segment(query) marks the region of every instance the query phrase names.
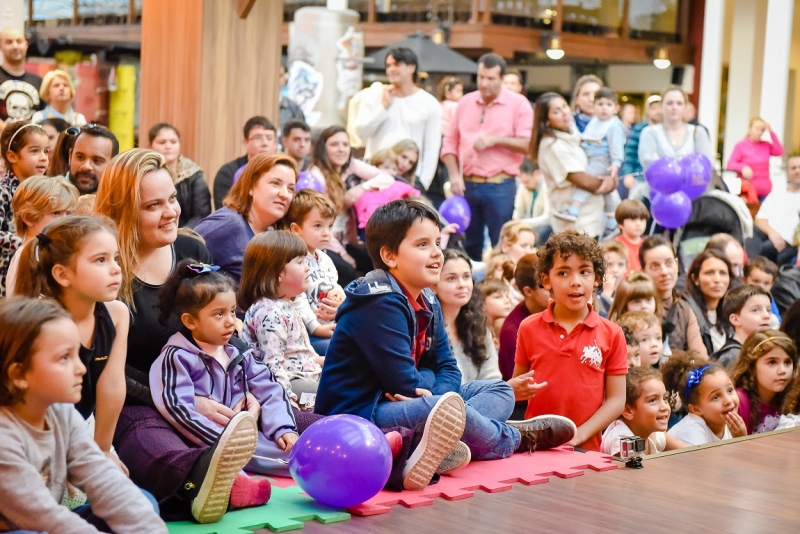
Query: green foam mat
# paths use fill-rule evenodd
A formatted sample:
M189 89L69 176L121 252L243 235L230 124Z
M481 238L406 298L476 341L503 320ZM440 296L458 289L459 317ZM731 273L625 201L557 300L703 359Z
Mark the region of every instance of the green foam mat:
M275 532L281 532L303 528L303 521L316 520L324 524L345 521L351 518L351 514L320 504L302 493L302 489L297 486L282 488L273 486L270 501L264 506L228 512L219 522L211 524L199 524L195 522L185 521L167 523L170 534L234 534L251 533L256 530L267 528Z

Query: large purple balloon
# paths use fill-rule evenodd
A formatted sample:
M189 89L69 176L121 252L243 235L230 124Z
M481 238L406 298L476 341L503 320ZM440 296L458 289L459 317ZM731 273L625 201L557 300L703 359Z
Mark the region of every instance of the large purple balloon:
M235 172L232 183L235 184L238 180L244 171L247 165L246 163L245 165L243 165Z
M317 421L302 434L292 448L289 457L290 473L299 486L310 496L321 503L335 507L347 507L361 504L376 495L387 482L392 467L392 453L385 435L371 422L354 415L335 415Z
M680 164L684 178L684 182L682 190L693 200L699 197L707 190L712 178L713 171L711 162L704 154L696 152L686 156L680 160Z
M658 224L665 228L674 229L681 227L688 222L692 212L692 201L684 191L679 191L668 195L660 194L651 199L651 211L653 216Z
M645 174L646 179L652 189L665 194L671 194L680 191L683 185L684 175L681 167L678 161L673 158L661 158L653 163L646 169Z
M470 224L471 220L471 210L467 201L463 196L453 195L441 204L439 211L443 218L450 224L454 223L459 226L458 233L464 232Z
M319 178L312 174L308 172L301 172L299 175L295 185L295 190L299 191L303 189L311 189L318 192L324 192L325 188Z

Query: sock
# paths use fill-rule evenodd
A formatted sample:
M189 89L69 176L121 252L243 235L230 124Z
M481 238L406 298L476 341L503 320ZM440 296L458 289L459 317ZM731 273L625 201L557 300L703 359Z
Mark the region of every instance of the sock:
M392 454L392 458L397 458L398 454L402 451L403 444L402 437L399 432L393 431L385 434L385 437L389 443Z
M271 485L268 479L261 477L251 477L241 471L235 478L231 491L230 503L232 508L243 508L264 505L269 501L271 494Z
M572 204L567 210L570 215L577 217L579 213L581 207L580 205Z

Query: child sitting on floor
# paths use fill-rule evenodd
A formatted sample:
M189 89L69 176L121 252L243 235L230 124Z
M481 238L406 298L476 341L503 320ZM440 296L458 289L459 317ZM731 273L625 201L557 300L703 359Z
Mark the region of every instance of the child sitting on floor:
M495 349L499 349L499 338L503 323L513 308L508 285L502 281L494 280L484 280L477 285L477 289L483 298L483 311L490 329L495 347Z
M768 259L762 256L757 256L748 260L743 269L742 283L755 285L760 287L766 292L771 295L773 285L778 276L779 270L777 265ZM770 296L771 304L771 321L770 328L777 329L780 327L782 320L780 312L774 299Z
M628 312L621 317L617 324L623 327L627 327L632 331L640 349L641 367L657 367L661 361L663 354L662 326L660 320L656 315L646 312Z
M734 336L728 335L725 344L715 353L711 355L710 359L717 362L726 369L731 369L739 358L743 342L754 332L769 329L771 320L770 307L770 297L768 293L758 286L748 284L735 287L727 292L723 301L723 313L728 319L734 330Z

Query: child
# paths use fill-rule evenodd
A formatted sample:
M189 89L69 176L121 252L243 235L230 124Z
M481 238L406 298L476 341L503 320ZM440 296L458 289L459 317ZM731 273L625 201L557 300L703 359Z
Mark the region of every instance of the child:
M526 157L520 165L518 180L519 184L515 198L513 219L526 223L530 228L537 228L547 226L549 222L550 204L545 182L541 179L541 175L538 165Z
M711 360L717 361L724 369L731 369L739 357L744 342L753 332L770 329L770 297L768 293L758 286L748 284L736 287L727 292L723 301L723 313L728 319L734 330L734 335L727 337L726 342L720 350L711 355Z
M535 251L536 235L532 228L526 223L518 221L507 221L501 229L499 239L499 251L503 254L507 255L515 264L523 256Z
M0 152L8 170L0 179L0 298L5 295L7 269L12 257L22 241L15 233L13 210L11 204L15 193L21 182L34 175L44 175L47 169L48 159L47 151L49 144L46 132L38 125L18 121L7 125L0 135Z
M637 311L642 311L655 314L660 317L662 313L660 302L656 297L656 288L652 279L644 273L632 273L621 280L608 313L608 319L615 323L625 313Z
M49 299L17 298L0 301L0 360L3 372L0 378L0 433L3 437L0 458L0 531L22 530L41 532L97 532L96 528L119 533L167 533L166 527L160 518L153 497L141 491L101 452L87 430L85 421L71 405L81 402L82 378L86 371L79 355L81 335L65 309ZM67 481L82 488L88 495L91 504L72 511L59 504L66 489Z
M375 152L370 159L369 163L379 169L384 170L396 177L399 173L397 163L397 155L392 149L382 149Z
M126 305L116 300L122 277L121 269L117 262L118 252L116 227L112 221L104 217L68 216L53 222L29 242L22 251L20 262L21 266L14 293L31 298L42 296L56 299L71 315L80 335L79 358L86 368L80 401L75 406L80 414L85 418L100 450L127 474L127 470L112 449L112 441L125 398L126 387L125 368L129 322L129 311Z
M403 180L396 180L392 185L380 191L376 190L367 190L358 198L354 204L361 239L364 239L364 230L370 217L378 207L396 199L421 196L421 192L413 187ZM376 152L372 157L369 163L379 169L387 171L393 176L397 176L399 172L397 162L397 155L390 148Z
M764 289L767 293L771 293L772 288L778 275L778 266L768 259L762 256L757 256L748 260L743 269L743 274L742 283L756 285ZM782 320L780 312L774 299L771 298L771 328L776 329L780 327Z
M508 286L503 282L496 280L484 280L478 284L477 289L483 296L483 309L493 337L495 348L499 348L499 338L503 323L505 319L511 311L513 306L511 300Z
M669 430L668 434L688 446L700 445L747 435L744 419L737 413L739 398L729 377L721 367L702 361L690 352L674 353L662 368L668 392L677 392L681 405L688 409L688 414ZM673 410L680 408L673 404Z
M748 434L767 432L775 429L779 422L779 414L786 393L792 385L794 368L797 357L796 345L785 333L775 330L756 331L748 337L743 345L741 355L730 371L731 379L736 387L739 403L738 412L745 422Z
M605 268L601 249L595 240L573 229L551 236L544 247L540 249L538 271L543 287L552 291L554 300L543 313L527 318L520 326L515 361L514 377L533 371L540 391L529 401L526 418L550 412L567 417L578 425L577 434L569 443L590 450L600 451L602 430L621 415L625 400L625 375L627 371L627 354L625 338L620 327L599 316L590 303L595 290L604 278Z
M635 367L642 367L639 344L633 332L628 326L620 325L625 336L627 351L628 371Z
M22 242L10 261L6 281L6 296L14 295L14 290L20 253L23 247L37 235L52 221L74 211L78 204L79 194L76 188L62 177L34 176L23 182L17 190L12 201L12 210L14 214L14 222L17 234L22 238Z
M332 202L320 193L310 189L303 189L296 194L285 218L290 230L301 237L307 246L306 261L309 267L308 288L293 301L294 307L299 313L308 332L312 345L317 353L325 355L334 327L333 318L339 306L344 299L344 293L338 282L338 274L335 266L329 256L323 250L330 241L336 212Z
M641 367L657 367L662 359L663 341L661 320L655 314L647 312L628 312L620 317L618 324L623 327L627 327L632 331L640 349Z
M606 271L601 290L598 294L601 302L605 311L609 310L617 287L623 278L629 273L626 248L616 241L607 241L600 244L603 250L603 256L606 267Z
M616 176L624 158L625 137L621 121L616 115L618 104L617 94L609 88L603 87L595 93L594 106L594 114L582 134L582 147L588 156L588 163L585 172L594 176ZM566 210L552 214L557 218L571 222L575 222L584 203L592 193L576 187L570 207ZM614 213L620 202L619 193L615 190L604 195L604 211L606 215L605 229L612 230L616 228Z
M485 273L484 280L491 280L508 281L506 276L509 272L513 273L515 267L515 263L510 256L501 252L491 255L486 262Z
M646 230L647 222L650 217L649 209L641 200L627 199L622 201L615 211L615 217L620 229L620 234L614 238L624 246L627 251L628 262L627 263L628 269L632 272L637 272L641 271L641 265L639 255L639 251L642 241L642 236Z
M626 378L626 399L621 418L614 421L603 433L602 452L618 457L620 453L620 438L638 436L645 441L645 456L684 447L686 446L667 433L670 410L668 395L660 374L657 370L644 367L630 369Z
M465 413L463 441L470 449L472 457L480 460L504 458L517 451L541 450L560 445L572 439L575 428L573 422L561 417L546 417L533 420L504 423L514 406L514 390L507 383L499 381L476 381L461 386L461 375L451 351L439 303L429 288L438 283L443 261L437 212L421 202L405 199L392 202L378 209L370 220L366 232L367 249L377 268L346 288L347 298L337 314L337 323L322 373L315 411L324 414L350 413L366 418L382 428L397 425L415 428L435 410L440 410L454 423ZM438 427L432 437L440 443L441 457L457 442L445 428ZM524 389L534 388L532 378ZM469 401L469 408L464 409L463 400Z

